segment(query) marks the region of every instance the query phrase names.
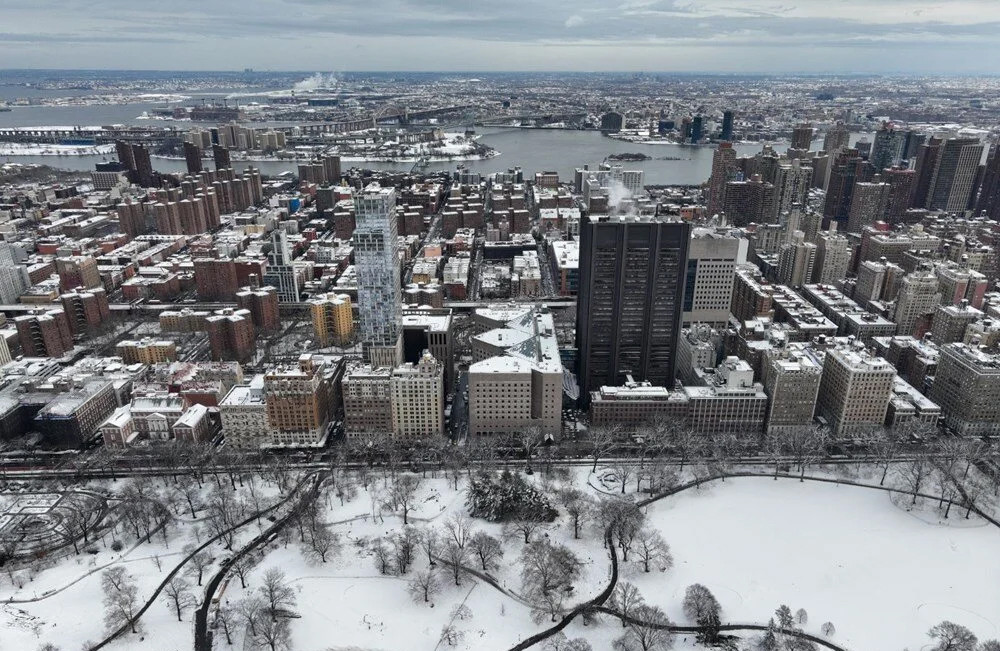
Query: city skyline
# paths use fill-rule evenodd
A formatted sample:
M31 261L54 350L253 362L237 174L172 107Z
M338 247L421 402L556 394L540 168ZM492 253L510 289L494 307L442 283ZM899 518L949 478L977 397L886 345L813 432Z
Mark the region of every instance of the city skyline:
M420 3L403 0L376 0L363 14L341 4L306 0L268 0L254 4L252 15L237 3L223 1L208 6L186 2L138 10L120 0L105 0L95 3L38 3L5 9L5 28L0 33L0 58L11 68L65 68L69 62L76 69L238 69L249 67L282 70L323 69L389 71L677 71L711 73L848 73L973 74L993 72L1000 61L1000 7L985 0L963 0L947 3L850 0L834 4L805 1L784 5L762 0L734 4L720 0L631 0L611 6L594 0L533 5L519 2L478 7L448 0ZM925 56L933 45L934 57Z

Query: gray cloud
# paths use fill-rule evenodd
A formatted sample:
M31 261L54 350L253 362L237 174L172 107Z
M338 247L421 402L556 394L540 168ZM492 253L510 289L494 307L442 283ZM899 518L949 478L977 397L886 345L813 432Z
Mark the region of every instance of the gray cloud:
M981 71L994 70L1000 56L1000 3L995 0L954 0L944 3L927 0L799 0L792 2L764 0L512 0L477 4L464 0L369 0L363 4L336 0L176 0L156 5L125 0L37 0L4 10L4 31L0 35L0 60L5 67L100 67L211 68L390 69L680 69L732 71L803 70L792 66L820 64L824 71L934 70ZM836 52L839 59L830 62L823 52ZM650 60L659 49L664 56ZM39 24L52 31L40 33Z

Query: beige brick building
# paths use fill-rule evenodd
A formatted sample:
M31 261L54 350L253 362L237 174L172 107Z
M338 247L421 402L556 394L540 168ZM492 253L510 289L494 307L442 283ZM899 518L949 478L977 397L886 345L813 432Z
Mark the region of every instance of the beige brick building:
M872 356L862 348L845 346L827 351L824 363L817 404L817 415L825 418L834 436L847 435L864 428L882 425L885 421L896 372L893 366L884 359Z
M390 380L392 428L395 437L424 438L444 435L444 366L426 350L417 364L407 363L396 368L392 373Z

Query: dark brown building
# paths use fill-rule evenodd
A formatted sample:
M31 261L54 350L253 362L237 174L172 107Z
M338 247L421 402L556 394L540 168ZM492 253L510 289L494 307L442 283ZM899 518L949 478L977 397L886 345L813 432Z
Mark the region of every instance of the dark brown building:
M591 391L605 385L623 385L628 374L638 381L648 381L661 386L673 386L678 340L680 331L691 224L654 218L629 216L591 217L582 223L580 250L580 279L577 320L578 378L581 400L588 401Z
M232 301L239 288L235 261L227 259L200 258L194 260L194 269L196 288L199 299L207 301Z
M78 289L72 292L64 293L59 297L63 310L67 316L71 331L75 334L87 332L97 328L110 318L109 302L104 288L98 288L90 290Z
M205 318L206 328L209 338L211 354L213 361L238 361L242 363L247 363L252 359L255 348L255 330L250 312L246 310L237 310L225 309Z
M202 157L202 151L199 146L186 141L183 145L184 155L188 173L194 175L198 174L203 170Z
M236 293L237 308L248 310L251 315L253 323L257 328L268 331L273 331L279 329L280 321L277 289L271 286L262 287L245 287Z
M29 357L60 357L73 348L73 339L69 321L65 312L60 309L49 309L15 317L14 320L23 354Z

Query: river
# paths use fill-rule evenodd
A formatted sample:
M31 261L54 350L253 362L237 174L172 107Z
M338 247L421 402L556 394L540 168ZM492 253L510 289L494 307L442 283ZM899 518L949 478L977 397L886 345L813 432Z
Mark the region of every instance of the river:
M557 171L562 181L572 181L574 168L586 165L596 168L609 154L630 152L647 154L652 160L621 163L628 169L644 169L646 184L694 185L705 182L710 175L714 146L688 146L672 144L644 145L608 138L595 131L545 129L481 128L476 131L482 136L481 141L499 151L499 155L486 160L464 161L466 168L486 174L520 165L528 179L537 171ZM150 124L172 124L168 122L135 121L137 116L154 108L153 104L47 107L14 107L12 111L0 113L0 126L77 125L95 125L119 123ZM8 156L0 159L13 162L41 164L71 170L94 170L94 164L114 156ZM252 162L265 174L272 175L296 169L296 162ZM183 160L153 159L154 168L162 172L177 172L186 170ZM387 163L367 162L344 165L374 169L409 170L413 163ZM453 170L459 162L430 162L423 171ZM760 151L763 144L736 144L739 155L751 155ZM788 142L773 144L778 151L784 151ZM251 163L234 161L238 170Z

